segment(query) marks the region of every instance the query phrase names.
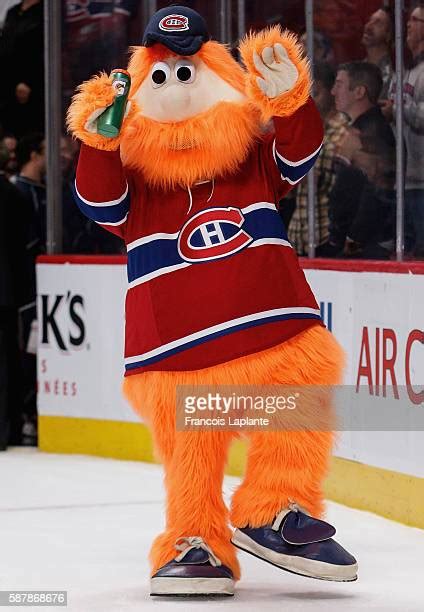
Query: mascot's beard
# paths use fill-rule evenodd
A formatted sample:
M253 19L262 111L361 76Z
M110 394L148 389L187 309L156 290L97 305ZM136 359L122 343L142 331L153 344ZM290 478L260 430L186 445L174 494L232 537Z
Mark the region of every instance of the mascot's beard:
M160 123L136 113L126 130L121 145L121 152L124 166L141 171L149 185L169 189L178 185L186 187L193 185L196 181L210 179L234 173L245 159L261 131L259 112L251 103L220 102L210 109L186 120L174 123Z

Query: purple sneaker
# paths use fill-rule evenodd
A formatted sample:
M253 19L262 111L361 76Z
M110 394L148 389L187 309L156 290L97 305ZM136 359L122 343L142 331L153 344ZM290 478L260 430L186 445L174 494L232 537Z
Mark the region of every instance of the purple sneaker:
M287 571L298 574L319 579L344 582L356 580L358 566L355 558L331 538L337 532L330 524L312 517L301 511L296 504L290 504L289 508L285 509L278 514L273 524L257 528L248 527L235 530L231 541L236 547Z
M151 595L158 596L234 596L234 578L231 569L223 565L200 536L182 537L177 540L175 547L181 553L172 560L158 570L151 578Z

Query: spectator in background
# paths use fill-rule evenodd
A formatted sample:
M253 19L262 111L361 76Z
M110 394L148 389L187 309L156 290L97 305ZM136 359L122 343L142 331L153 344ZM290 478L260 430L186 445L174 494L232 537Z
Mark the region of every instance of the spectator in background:
M44 124L44 47L43 24L43 0L24 0L8 10L0 38L0 64L3 68L4 73L0 97L0 121L5 129L19 137L30 131L43 130Z
M16 153L17 140L15 136L11 134L6 133L3 137L1 142L6 148L8 152L8 159L3 169L5 176L9 179L16 174L17 170Z
M46 166L44 135L39 132L25 136L19 140L16 151L18 174L13 178L13 182L23 195L29 209L29 219L26 253L28 270L27 277L28 294L26 302L20 309L20 322L22 333L23 346L22 355L23 377L22 388L24 395L24 412L26 420L24 424L25 440L26 444L36 445L37 436L36 423L36 326L36 278L35 269L36 257L40 254L45 253L46 247L46 190L43 182Z
M330 38L337 63L360 59L361 55L360 42L363 31L364 24L367 16L381 6L382 0L314 0L313 4L314 12L314 26Z
M18 308L27 302L27 269L26 261L27 225L29 220L27 204L18 189L10 183L4 171L9 159L9 153L4 143L0 143L0 213L1 217L0 230L0 450L5 450L8 444L21 444L23 423L22 416L22 376L20 368L18 337Z
M15 185L23 194L27 201L31 211L30 243L31 247L32 258L35 266L35 258L46 250L46 190L44 182L46 167L45 142L43 133L33 133L25 136L18 141L16 152L18 174L13 177L12 181ZM35 294L35 275L34 277L34 296Z
M325 63L315 63L314 68L314 82L313 97L324 122L325 135L322 149L314 167L316 203L315 210L315 243L317 247L316 254L320 255L320 246L328 242L329 238L329 214L328 205L330 192L335 182L334 159L336 148L348 123L346 116L335 109L334 100L331 91L334 84L335 74L330 65ZM296 207L290 222L288 233L289 239L299 255L308 255L308 181L305 177L298 185L296 197Z
M380 69L383 82L380 99L387 100L389 88L393 73L392 58L393 30L393 21L389 9L385 8L380 8L371 15L364 28L362 39L362 43L366 51L366 56L365 61L375 65Z
M350 126L376 139L380 148L394 141L391 129L384 117L378 105L378 101L382 85L382 77L380 71L375 65L365 62L350 62L339 66L334 86L332 92L335 98L336 109L346 114L350 121Z
M382 78L379 70L375 65L364 62L353 62L339 66L334 86L332 91L335 97L336 109L345 113L350 118L350 124L338 147L336 167L336 180L330 195L329 207L330 211L330 237L324 253L329 256L345 256L371 258L388 258L394 244L394 211L395 141L391 127L384 117L377 103L382 85Z
M405 72L403 86L404 114L404 135L406 150L405 213L406 211L406 246L416 258L424 259L424 3L420 3L411 13L407 23L406 43L412 55L412 67ZM383 112L389 120L394 121L395 111L396 80L394 76L390 92L389 100L383 106Z

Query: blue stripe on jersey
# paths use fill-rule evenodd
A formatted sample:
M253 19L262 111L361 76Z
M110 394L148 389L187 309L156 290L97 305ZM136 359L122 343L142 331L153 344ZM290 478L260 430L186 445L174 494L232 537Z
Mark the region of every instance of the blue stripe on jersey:
M76 183L73 186L73 193L75 201L82 213L90 219L101 224L118 224L124 221L129 210L130 202L129 190L121 200L118 199L116 204L108 205L91 205L82 199L77 191Z
M131 282L161 269L186 263L179 253L177 247L178 239L164 239L158 238L134 248L128 251L128 281ZM278 239L287 240L287 234L280 216L276 209L264 208L259 208L243 214L245 219L241 229L252 237L254 242L261 239ZM240 229L228 223L221 223L224 236L227 240ZM201 246L201 233L198 229L192 239L193 245Z
M144 359L140 359L139 361L125 365L126 372L144 366L152 364L191 348L217 338L239 331L268 323L294 319L310 319L321 320L320 314L304 313L292 313L294 314L277 315L273 317L265 317L261 319L249 321L229 327L194 340L189 341L172 349L164 351L154 356Z
M275 160L281 174L282 178L287 180L292 184L297 182L305 176L313 166L320 152L321 146L310 158L306 158L304 162L300 163L296 162L291 162L281 158L275 149Z

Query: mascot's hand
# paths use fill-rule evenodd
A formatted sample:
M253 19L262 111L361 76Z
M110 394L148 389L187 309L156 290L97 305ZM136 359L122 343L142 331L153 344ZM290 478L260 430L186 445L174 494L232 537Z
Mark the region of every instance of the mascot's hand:
M289 58L287 52L281 43L277 43L272 47L264 47L261 57L255 50L253 56L254 64L257 70L262 76L256 78L257 83L265 95L269 98L274 98L287 91L291 90L298 79L299 73L295 65Z
M97 119L108 106L112 104L116 93L112 86L112 79L104 73L102 73L79 86L76 94L73 99L68 111L67 118L67 122L68 128L74 137L78 138L84 143L95 148L109 151L118 149L121 141L122 135L125 131L128 115L132 115L133 108L130 101L128 102L124 121L119 135L115 138L107 138L97 133Z
M278 25L259 32L248 35L242 42L240 46L240 53L247 69L247 79L246 90L248 95L262 112L263 119L267 121L273 116L289 116L306 103L310 94L311 84L308 61L303 55L303 51L294 34L287 31L282 31Z

